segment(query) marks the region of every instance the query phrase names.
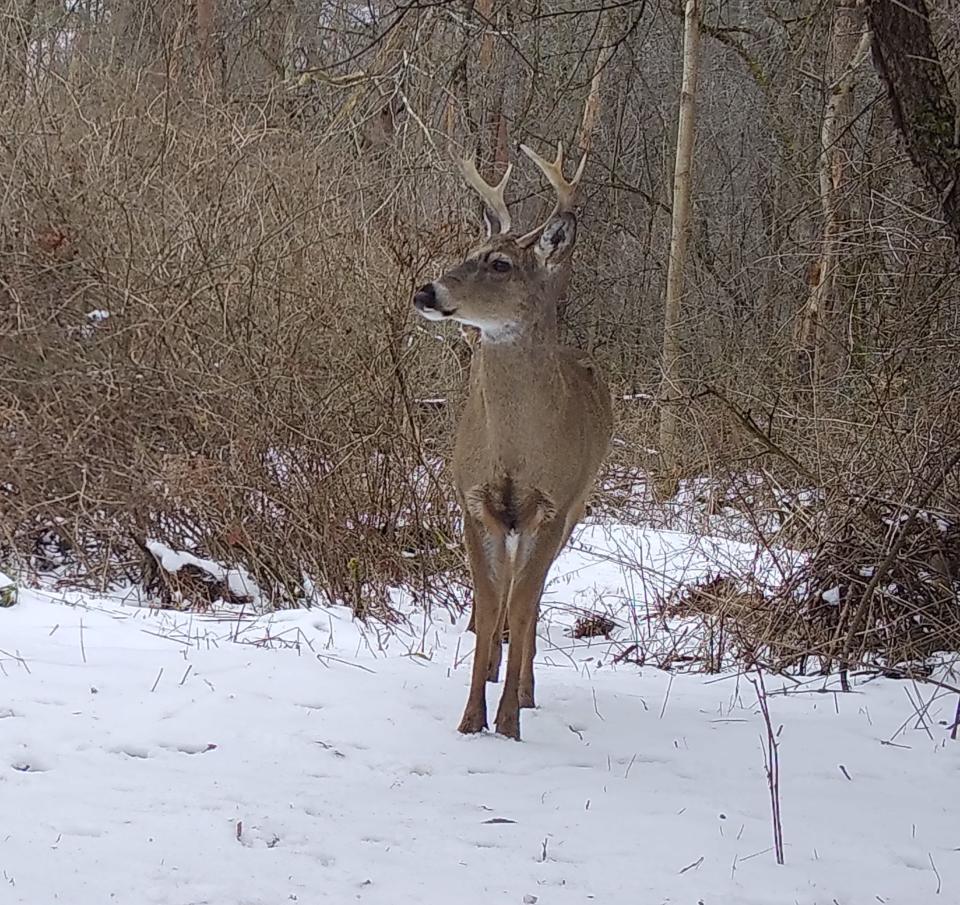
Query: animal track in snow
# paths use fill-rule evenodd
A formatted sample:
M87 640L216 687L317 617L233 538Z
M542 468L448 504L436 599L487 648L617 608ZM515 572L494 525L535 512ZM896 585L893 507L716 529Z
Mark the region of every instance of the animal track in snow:
M23 773L43 773L48 772L50 768L44 765L35 759L24 759L12 762L10 766L15 771Z
M145 746L133 745L123 745L109 749L111 753L137 759L146 759L151 756L149 748Z
M211 743L182 743L180 744L162 744L159 746L165 749L190 755L207 753L216 749L218 745Z

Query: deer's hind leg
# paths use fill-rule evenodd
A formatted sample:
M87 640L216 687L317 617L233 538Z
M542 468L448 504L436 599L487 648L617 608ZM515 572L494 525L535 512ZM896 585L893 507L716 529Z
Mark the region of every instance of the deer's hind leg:
M536 631L539 613L539 606L543 590L542 582L536 596L536 612L530 629L525 639L523 658L520 675L519 692L519 708L526 709L535 708L535 686L533 664L536 653L537 633ZM554 557L565 547L575 527L584 518L584 509L583 504L579 502L574 508L565 523L563 535Z
M501 599L501 622L496 638L491 645L490 662L487 679L488 683L497 683L499 678L506 622L506 607ZM472 605L467 631L476 634L476 608Z
M547 574L560 548L560 544L564 537L564 521L550 518L521 533L521 545L507 600L507 614L510 636L505 684L496 716L497 733L520 740L519 716L521 686L525 684L524 699L533 705L533 654L535 650L535 637L540 598Z
M536 653L537 626L539 614L539 604L542 593L542 584L537 595L536 608L533 619L524 642L523 651L523 657L520 674L518 696L519 708L524 709L530 709L535 708L535 688L533 664Z
M507 618L506 589L499 587L500 599L499 620L495 634L490 646L489 663L487 682L492 683L499 682L500 672L504 642L504 634Z

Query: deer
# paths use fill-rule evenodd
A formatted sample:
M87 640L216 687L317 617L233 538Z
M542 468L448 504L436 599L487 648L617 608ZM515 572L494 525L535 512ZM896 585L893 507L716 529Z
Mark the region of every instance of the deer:
M504 193L514 165L510 164L496 186L482 179L472 157L459 162L464 181L483 199L486 238L456 266L414 292L414 308L427 320L457 322L480 333L471 364L467 400L458 422L450 470L463 521L463 537L473 588L473 618L476 641L469 694L458 732L471 735L487 729L486 683L499 681L504 627L508 629L507 666L495 724L497 734L520 741L520 708L535 708L534 663L540 602L550 567L585 514L586 503L607 450L612 430L611 400L605 380L584 352L559 344L558 303L568 284L577 232L576 195L586 161L585 153L569 182L563 175L563 143L551 163L524 144L520 150L537 166L557 194L553 211L537 228L516 236Z

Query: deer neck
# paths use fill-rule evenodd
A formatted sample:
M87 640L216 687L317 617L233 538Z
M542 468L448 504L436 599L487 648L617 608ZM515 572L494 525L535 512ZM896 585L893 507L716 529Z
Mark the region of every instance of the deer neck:
M539 297L519 321L494 330L481 331L480 351L497 360L521 355L528 356L537 349L555 346L558 341L558 327L557 304L551 296Z
M565 384L557 343L537 334L523 333L510 342L494 342L482 340L473 365L468 421L471 426L470 443L476 450L477 461L483 463L479 473L494 481L507 476L525 487L532 481L530 467L542 457L543 437L555 437L557 420L566 409Z
M493 336L486 334L481 337L476 363L473 391L485 413L488 424L488 433L500 433L503 428L509 431L518 429L522 424L513 422L524 417L531 404L542 405L557 380L553 363L558 346L556 318L550 320L536 324L519 325Z
M563 383L558 368L558 322L556 301L548 291L533 299L518 321L498 331L482 331L472 371L471 394L475 414L482 420L487 444L506 471L510 472L523 457L528 438L539 434L536 427L545 417L549 419L558 407L551 402Z

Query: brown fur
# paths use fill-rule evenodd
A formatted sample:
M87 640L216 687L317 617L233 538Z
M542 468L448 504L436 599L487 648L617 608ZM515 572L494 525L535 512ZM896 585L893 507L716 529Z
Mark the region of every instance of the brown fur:
M585 503L607 449L612 423L610 396L603 379L583 353L558 344L556 316L558 288L565 283L577 224L569 211L562 211L532 243L508 235L495 237L470 254L463 263L432 284L442 316L482 327L481 340L471 368L469 397L458 426L452 471L464 519L464 538L473 580L476 647L470 694L459 729L466 734L487 728L485 684L498 678L504 624L510 628L506 680L495 720L498 733L520 739L519 708L534 706L533 664L540 599L548 570L583 514ZM502 257L513 264L509 272L500 274L492 265ZM551 224L556 224L562 241L557 243Z

